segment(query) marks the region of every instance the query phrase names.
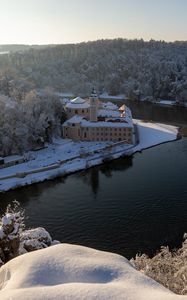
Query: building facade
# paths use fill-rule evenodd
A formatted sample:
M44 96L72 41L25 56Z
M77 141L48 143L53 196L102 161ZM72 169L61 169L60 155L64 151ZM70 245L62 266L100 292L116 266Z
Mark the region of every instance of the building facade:
M63 125L63 138L69 138L75 141L111 141L115 142L122 141L126 142L128 144L133 144L133 128L132 116L129 108L124 105L119 108L115 105L111 103L106 104L106 103L99 102L98 98L95 92L93 91L88 101L79 97L76 98L67 103L65 107L68 119Z

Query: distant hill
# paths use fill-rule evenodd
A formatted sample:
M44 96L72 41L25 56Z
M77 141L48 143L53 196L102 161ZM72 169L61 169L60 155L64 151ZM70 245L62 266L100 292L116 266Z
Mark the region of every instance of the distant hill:
M75 94L89 94L93 86L96 88L99 93L107 92L112 95L123 94L134 100L157 99L165 99L176 100L180 102L187 101L187 42L181 42L167 43L163 41L156 41L152 40L148 42L141 40L135 40L116 39L112 40L99 40L94 42L80 43L79 44L32 46L24 45L2 45L0 51L10 51L10 55L0 55L0 89L7 94L10 88L8 82L14 80L14 85L18 88L25 85L40 89L49 86L60 92L69 91Z
M17 44L2 44L4 45L0 45L0 52L7 52L11 53L16 52L21 52L31 49L41 49L55 46L53 45L27 45L19 44L21 45Z

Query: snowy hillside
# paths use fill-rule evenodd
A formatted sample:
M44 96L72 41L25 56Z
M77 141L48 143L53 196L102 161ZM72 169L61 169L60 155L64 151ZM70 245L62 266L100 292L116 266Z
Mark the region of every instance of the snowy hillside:
M187 68L186 64L187 54L187 42L182 42L168 43L161 41L152 41L146 42L142 40L135 40L115 39L113 40L101 40L86 43L61 45L41 49L41 48L23 52L20 60L20 54L16 53L5 56L0 56L0 66L1 70L0 83L0 90L6 95L21 95L26 90L42 88L49 86L61 92L70 91L75 94L89 95L92 87L95 86L98 93L108 92L112 95L120 94L124 94L132 100L136 99L138 100L147 98L158 99L167 99L183 101L187 101ZM15 94L15 88L18 90Z
M84 247L67 244L59 244L48 248L28 253L18 257L5 264L0 270L0 299L3 300L54 300L70 299L77 300L90 300L94 299L101 300L148 300L186 300L187 296L180 296L173 293L135 269L128 260L121 256Z

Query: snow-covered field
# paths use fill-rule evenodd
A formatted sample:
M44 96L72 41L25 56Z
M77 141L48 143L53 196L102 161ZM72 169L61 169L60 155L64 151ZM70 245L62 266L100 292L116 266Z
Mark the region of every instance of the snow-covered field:
M139 138L140 143L133 148L133 152L135 153L135 152L143 150L162 143L174 140L177 138L178 128L174 126L159 123L155 123L145 122L138 120L133 120L133 123L137 125Z
M156 102L156 104L161 105L171 106L176 105L176 101L172 100L160 100Z
M55 141L46 148L36 152L30 152L26 155L30 156L30 161L18 165L2 169L0 169L0 192L8 191L8 190L42 181L64 175L100 164L106 159L115 159L124 155L130 155L134 153L161 143L177 139L177 127L161 124L139 121L141 120L133 120L135 125L136 125L140 143L134 146L125 144L117 145L110 149L98 151L105 148L112 143L110 142L72 142L71 140L63 139L59 139Z
M176 106L183 107L187 107L187 103L181 103L183 102L179 103L178 103L174 100L160 100L153 103L155 103L155 104L163 106Z
M114 96L110 95L109 94L105 92L105 93L99 95L99 98L103 100L111 100L109 101L114 100L124 100L128 98L124 95L123 94Z
M100 251L85 247L67 244L60 244L39 250L22 255L10 261L0 269L0 299L3 300L60 300L94 300L161 300L186 300L187 296L180 296L173 293L135 269L127 259L119 255Z

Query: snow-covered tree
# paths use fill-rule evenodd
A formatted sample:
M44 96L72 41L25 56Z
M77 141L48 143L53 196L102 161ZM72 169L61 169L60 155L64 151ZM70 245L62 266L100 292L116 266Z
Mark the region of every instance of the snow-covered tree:
M132 259L131 261L135 267L146 275L152 278L162 284L169 289L175 293L180 294L187 295L187 233L184 236L184 241L181 248L176 250L170 251L169 247L161 247L161 249L153 258L149 258L146 254L140 255L136 255L135 259Z

